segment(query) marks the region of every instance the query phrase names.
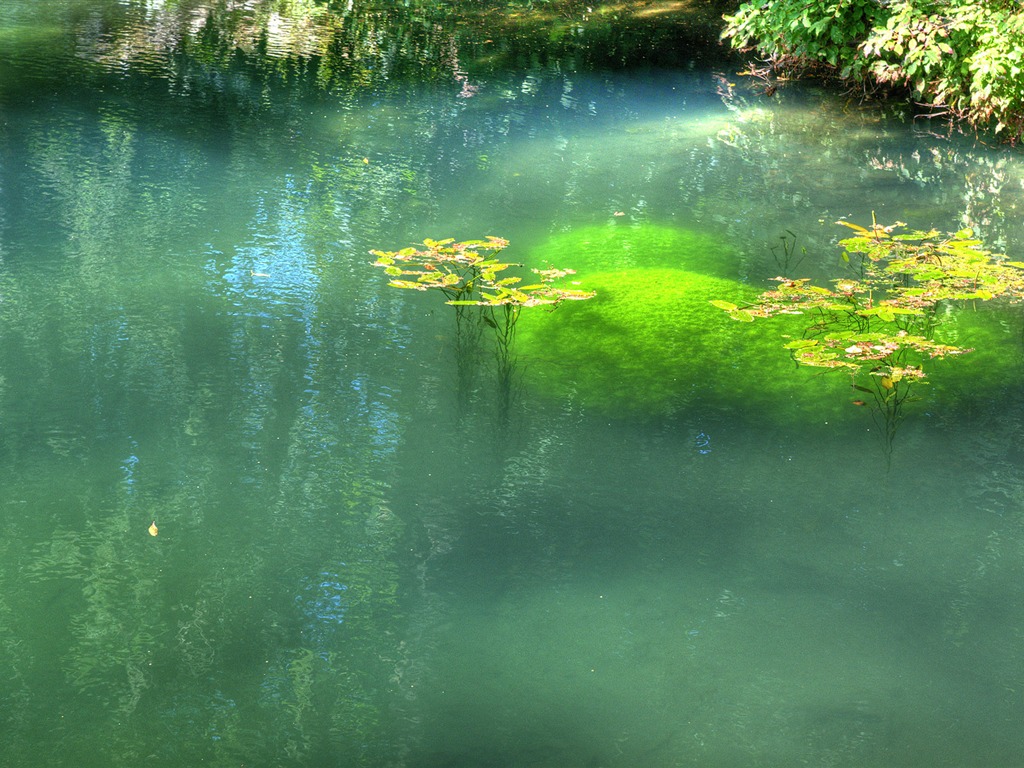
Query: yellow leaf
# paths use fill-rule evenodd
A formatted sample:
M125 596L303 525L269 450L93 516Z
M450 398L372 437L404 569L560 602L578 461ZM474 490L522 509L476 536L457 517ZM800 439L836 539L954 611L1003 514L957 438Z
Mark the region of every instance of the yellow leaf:
M835 222L835 224L844 226L849 228L863 235L870 235L871 231L861 226L847 221L840 220Z
M154 520L148 528L149 534L154 537L158 535L158 528Z
M733 312L738 309L737 305L733 304L733 303L721 300L711 300L710 303L714 306L725 311L729 312Z

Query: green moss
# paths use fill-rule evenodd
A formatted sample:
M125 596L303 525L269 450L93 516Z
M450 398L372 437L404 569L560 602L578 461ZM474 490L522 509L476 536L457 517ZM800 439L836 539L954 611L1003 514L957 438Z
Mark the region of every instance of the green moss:
M1021 315L1021 307L1014 305L982 305L975 308L968 307L954 311L938 326L935 336L939 341L974 350L967 354L932 361L928 364L929 378L933 392L931 396L945 404L971 400L975 398L989 399L1005 387L1019 387L1024 378L1024 319Z
M520 323L519 349L535 386L560 395L574 394L588 405L613 411L656 414L708 406L742 413L753 420L821 422L846 418L856 409L849 406L849 379L841 374L821 375L819 370L797 369L782 346L786 331L798 336L802 328L799 319L782 318L752 323L739 323L708 303L712 298L736 302L752 299L758 292L737 282L674 269L632 269L591 274L581 279L582 286L599 292L595 299L560 306L555 312L524 313Z
M751 421L776 423L831 424L865 417L863 410L850 404L865 395L853 392L845 372L795 366L784 347L788 337L799 338L808 324L806 318L783 316L747 323L736 322L708 302L714 298L739 303L752 300L759 291L738 282L675 269L637 268L588 274L580 279L581 286L598 292L590 301L566 303L553 312L524 312L520 321L519 350L531 382L537 389L561 396L573 396L589 406L615 413L659 414L707 408L739 414ZM976 349L967 355L925 362L929 383L917 389L921 402L914 409L952 409L975 398L990 398L1006 385L1020 386L1024 355L1024 323L1017 308L986 308L982 311L954 311L939 328L940 340Z
M725 277L736 273L737 257L735 250L720 239L708 234L681 228L648 223L633 224L624 222L579 228L552 236L529 255L531 266L553 265L562 268L572 268L581 274L622 269L658 267L689 270Z

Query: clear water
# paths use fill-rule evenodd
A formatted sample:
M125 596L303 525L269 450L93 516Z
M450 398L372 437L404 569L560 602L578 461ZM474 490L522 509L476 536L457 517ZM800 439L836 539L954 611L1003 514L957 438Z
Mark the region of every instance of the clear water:
M724 243L707 268L756 286L779 271L781 234L794 232L806 275L832 275L839 216L948 228L974 225L991 245L1021 258L1022 155L954 136L896 113L794 86L769 99L737 80L731 97L706 61L609 70L553 34L481 29L443 12L352 12L333 22L311 4L274 19L259 5L5 1L0 9L0 747L4 766L878 766L1011 766L1024 764L1024 482L1019 338L1005 337L1006 381L955 404L919 403L901 430L890 462L866 413L838 425L753 423L737 408L643 411L642 402L604 408L522 381L508 415L499 416L487 357L479 359L468 391L460 391L450 315L430 297L389 289L367 252L435 237L507 236L512 257L541 263L548 238L577 228L661 225L701 231ZM333 74L306 57L329 27L341 29ZM376 27L406 41L389 53Z

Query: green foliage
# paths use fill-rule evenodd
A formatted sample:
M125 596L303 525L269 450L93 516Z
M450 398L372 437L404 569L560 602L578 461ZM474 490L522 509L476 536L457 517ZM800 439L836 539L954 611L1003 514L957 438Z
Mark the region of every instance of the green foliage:
M452 239L440 241L424 240L425 251L410 247L394 252L374 250L370 253L378 258L373 265L383 267L386 274L393 279L388 284L394 287L424 291L434 289L441 291L449 301L459 301L477 291L478 282L485 279L494 282L496 275L511 266L485 256L489 252L499 252L508 246L508 241L500 238L491 237L487 239L457 243Z
M909 86L918 99L926 99L978 124L992 124L997 133L1009 127L1014 138L1019 137L1024 128L1024 11L1016 4L965 2L942 3L897 2L890 6L891 14L884 25L873 29L862 45L863 56L873 61L870 72L881 82Z
M1024 11L1019 4L988 0L952 0L943 3L932 0L901 0L886 5L872 0L832 1L772 0L744 3L734 15L726 17L727 25L724 34L735 48L754 49L777 64L823 64L838 77L864 83L872 82L909 88L917 101L931 105L937 113L944 113L1019 139L1024 130Z
M733 47L744 49L755 47L761 52L777 60L827 64L845 72L845 76L858 75L865 69L858 47L872 28L884 19L884 9L874 0L769 0L766 2L748 2L743 4L734 15L725 17L727 26L723 36L729 38Z

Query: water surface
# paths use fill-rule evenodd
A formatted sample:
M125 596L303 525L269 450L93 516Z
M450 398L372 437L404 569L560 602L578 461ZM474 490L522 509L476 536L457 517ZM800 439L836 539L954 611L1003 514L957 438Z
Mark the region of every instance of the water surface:
M511 258L541 266L566 232L696 231L720 244L678 266L759 287L784 268L820 278L836 275L840 217L977 230L992 247L1022 258L1021 155L813 88L789 86L770 99L690 43L666 51L663 39L685 27L648 25L645 39L617 36L584 11L532 27L433 7L329 9L311 2L281 14L261 4L7 1L0 10L0 617L0 746L6 766L852 766L1007 766L1021 763L1024 670L1018 650L1024 630L1020 343L1009 331L999 340L1000 379L925 398L908 416L889 458L871 417L842 402L842 420L779 418L720 392L716 407L653 407L644 397L602 403L544 386L543 356L526 359L505 413L488 353L458 363L451 313L432 297L391 289L367 252L434 238L509 237ZM751 377L743 346L736 349L735 377ZM680 393L701 390L699 377L670 382Z

